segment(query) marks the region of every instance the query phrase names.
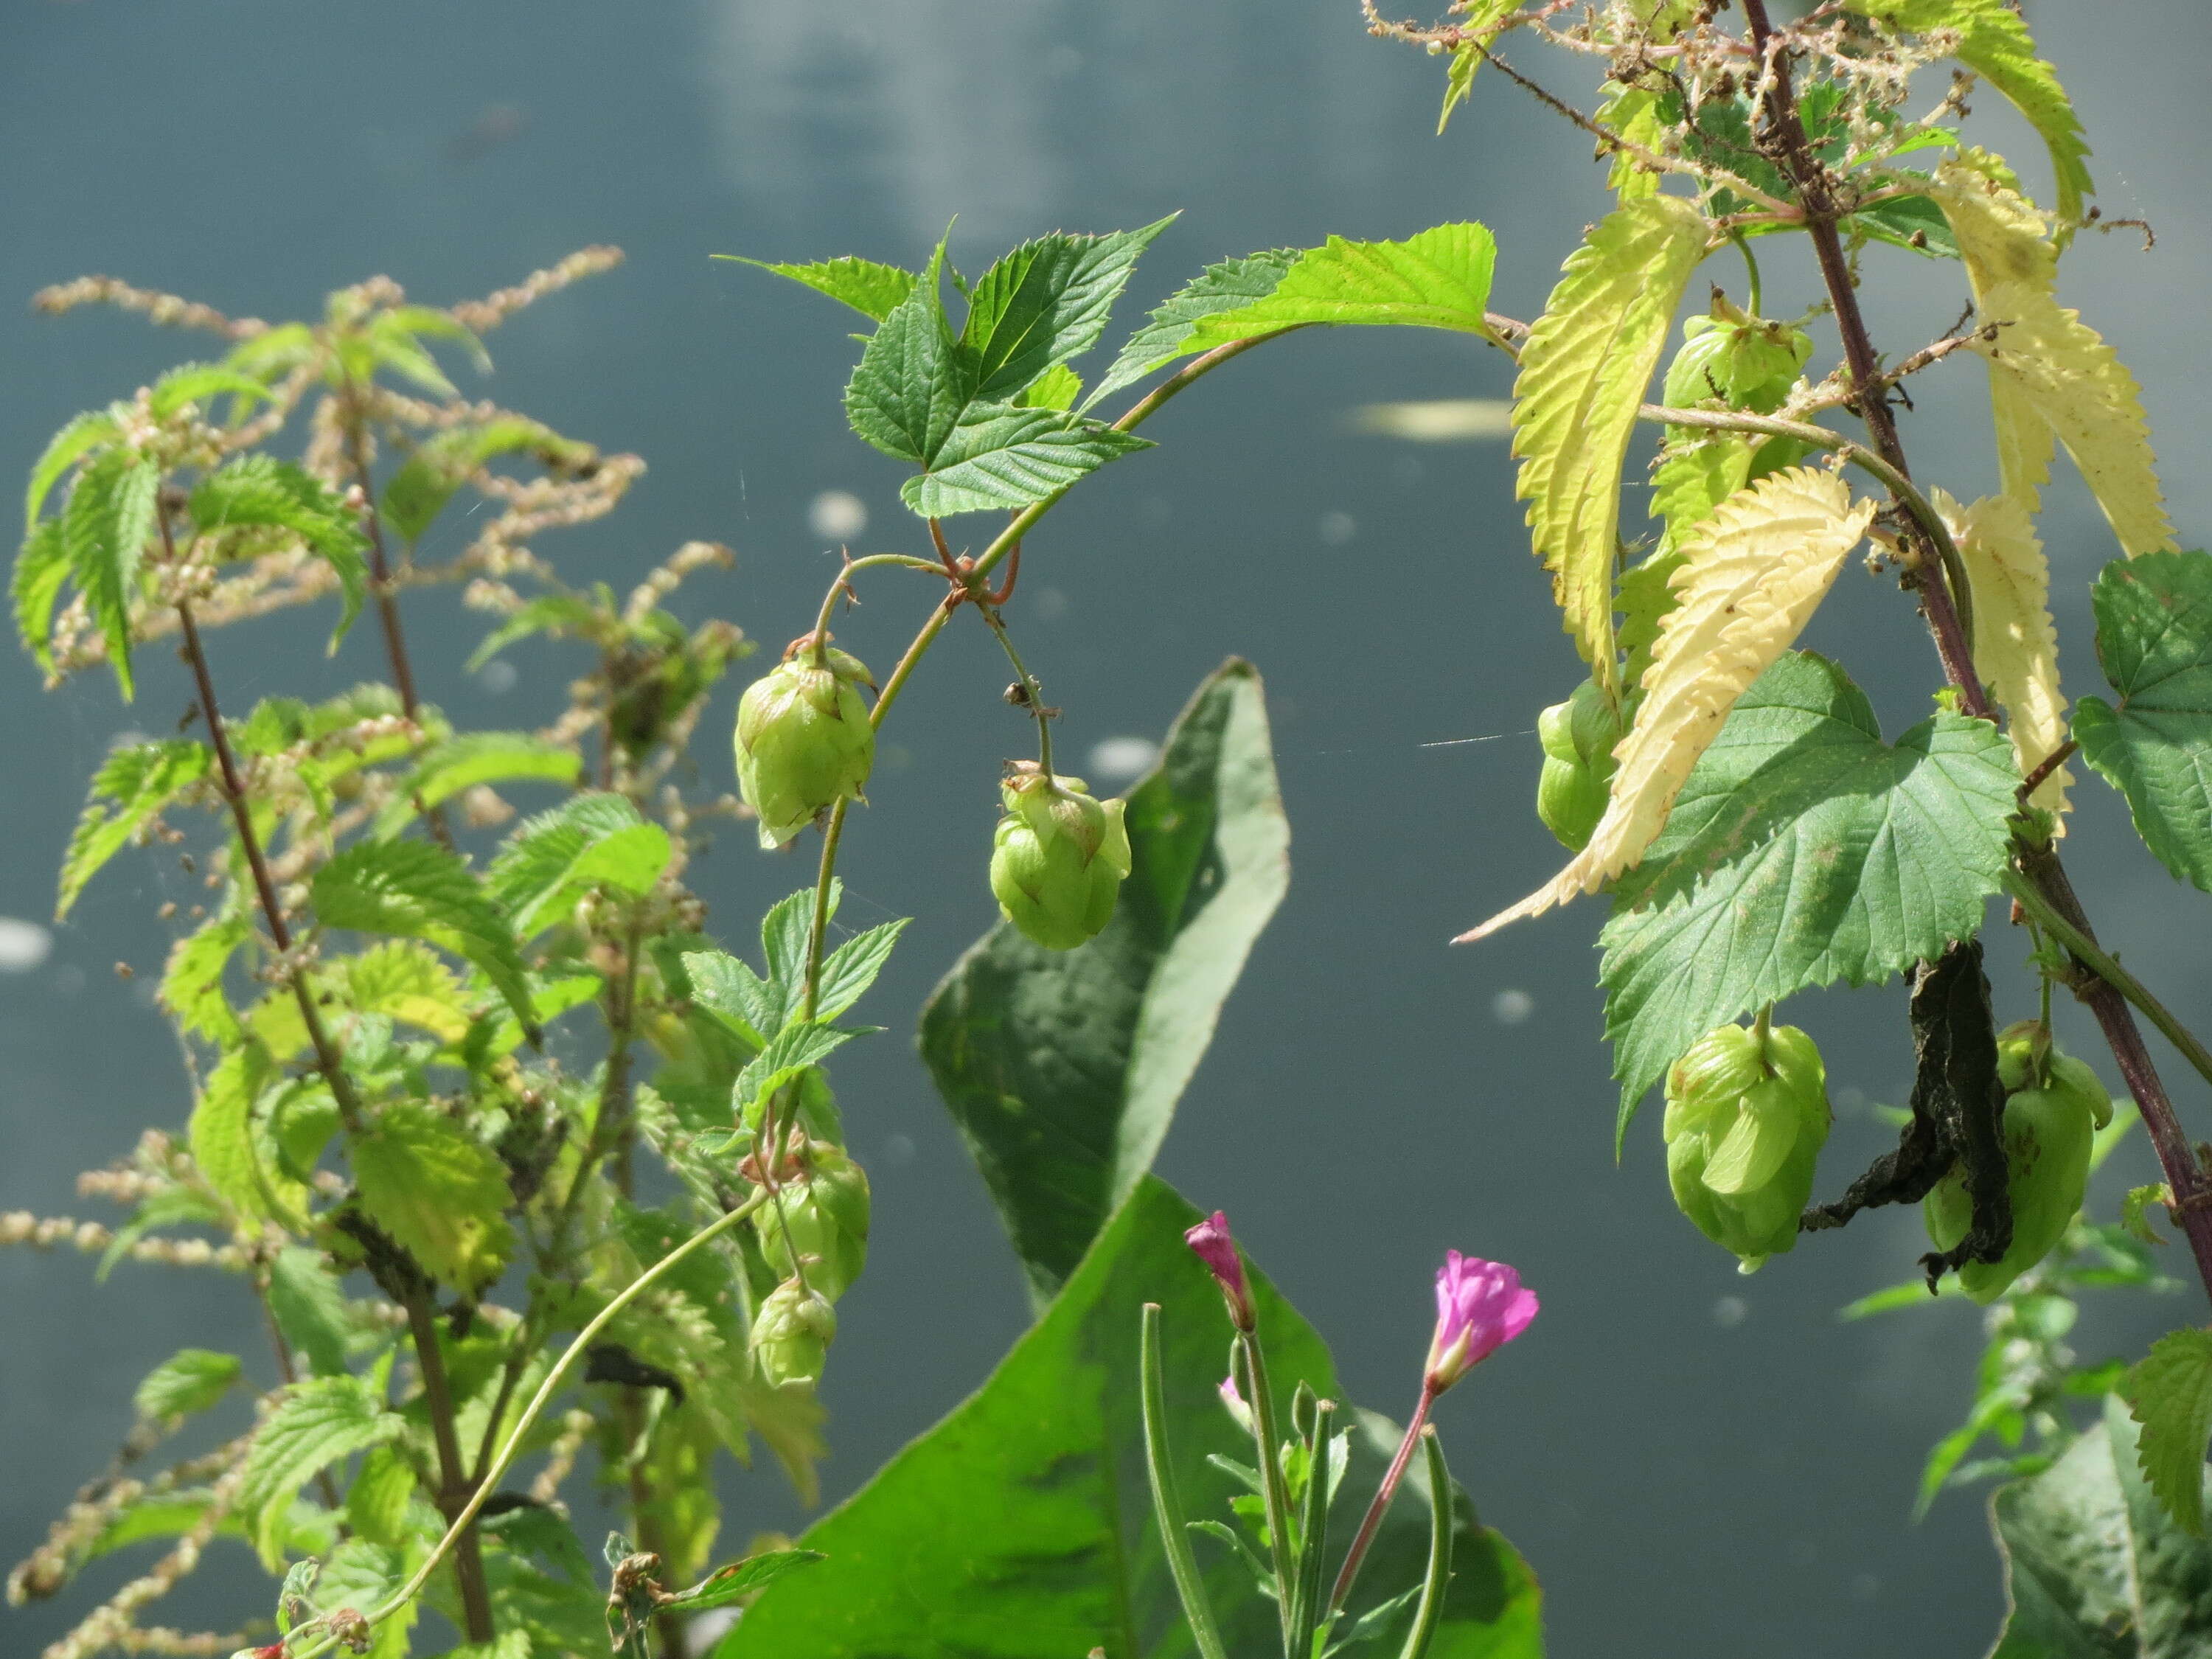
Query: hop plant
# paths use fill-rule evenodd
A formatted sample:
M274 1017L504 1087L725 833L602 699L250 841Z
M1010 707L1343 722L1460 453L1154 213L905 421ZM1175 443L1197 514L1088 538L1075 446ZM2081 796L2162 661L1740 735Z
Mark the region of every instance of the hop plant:
M1538 716L1537 731L1545 757L1538 786L1537 811L1543 823L1569 850L1582 851L1604 811L1616 763L1613 753L1621 737L1620 714L1594 680L1585 680L1565 702L1547 707Z
M760 1230L763 1253L772 1268L789 1279L803 1267L807 1285L833 1303L860 1274L866 1261L871 1211L870 1185L865 1172L842 1148L817 1139L805 1146L804 1176L783 1187L776 1207L768 1212Z
M1113 913L1120 884L1130 873L1132 858L1121 799L1097 801L1079 778L1049 775L1034 763L1016 763L1001 788L1005 812L997 827L989 873L992 889L1006 917L1028 938L1048 949L1068 950L1082 945L1103 929Z
M1754 1272L1769 1255L1788 1252L1796 1243L1799 1217L1811 1194L1817 1158L1832 1124L1823 1063L1811 1038L1796 1027L1772 1027L1765 1031L1729 1024L1707 1033L1668 1071L1663 1128L1670 1184L1678 1206L1708 1237L1739 1255L1742 1272Z
M795 1276L780 1284L760 1304L750 1337L750 1349L764 1380L772 1387L816 1382L821 1374L827 1349L836 1333L836 1315L828 1298Z
M735 736L736 768L741 794L757 816L760 842L764 848L780 848L841 799L861 799L874 755L874 732L859 688L874 684L865 665L845 652L822 647L810 635L793 641L779 665L748 688L740 702Z
M1812 350L1811 337L1790 325L1747 315L1717 293L1711 313L1689 319L1684 325L1685 341L1669 366L1663 386L1666 401L1675 407L1695 407L1717 401L1730 408L1770 415L1781 407Z
M1999 1037L1999 1076L2008 1092L2002 1116L2013 1235L2004 1256L1996 1263L1968 1261L1958 1270L1961 1285L1977 1303L1988 1304L2057 1247L2085 1198L2094 1129L2110 1122L2113 1103L2089 1066L2059 1051L2041 1023L2027 1020L2007 1029ZM1940 1251L1952 1249L1966 1237L1972 1223L1972 1207L1963 1169L1955 1166L1923 1200L1929 1238Z

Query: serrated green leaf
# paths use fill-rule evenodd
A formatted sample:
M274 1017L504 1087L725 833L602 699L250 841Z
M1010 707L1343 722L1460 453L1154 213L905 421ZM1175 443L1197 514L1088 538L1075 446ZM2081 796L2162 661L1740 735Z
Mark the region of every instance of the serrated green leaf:
M207 1182L249 1229L259 1223L282 1223L290 1218L278 1178L263 1167L252 1128L252 1112L262 1094L280 1075L264 1047L250 1040L228 1052L209 1074L192 1110L187 1135L194 1163Z
M1188 344L1201 351L1291 326L1305 325L1420 326L1486 335L1485 315L1495 262L1495 241L1487 228L1473 221L1439 225L1401 241L1353 241L1332 235L1323 246L1303 252L1266 296L1241 309L1215 311L1196 319Z
M513 1201L501 1160L450 1120L428 1108L404 1103L385 1109L367 1129L349 1138L349 1149L359 1201L370 1216L438 1279L469 1292L479 1290L499 1273L514 1246L514 1235L503 1215Z
M270 1262L267 1297L271 1317L284 1340L318 1376L341 1376L346 1373L351 1330L344 1294L337 1278L325 1265L319 1251L294 1244L279 1250Z
M1133 863L1108 927L1081 951L1048 952L1005 922L969 951L933 994L921 1021L922 1056L981 1167L1036 1297L1046 1297L1068 1275L1106 1219L1148 1170L1246 957L1288 886L1288 845L1260 677L1248 664L1233 659L1203 683L1171 730L1158 769L1129 793L1124 815Z
M582 759L576 749L525 732L480 732L458 736L428 748L375 820L374 834L386 840L400 832L417 814L477 785L530 780L574 787L581 778Z
M1153 446L1148 441L1065 411L976 402L969 405L936 453L929 471L904 483L901 496L921 517L939 518L969 512L1016 508L1056 497L1077 481L1115 459Z
M2095 189L2085 161L2090 152L2080 121L2051 64L2037 57L2033 38L2024 19L2002 0L1847 0L1851 9L1913 33L1958 30L1957 58L2008 98L2044 140L2054 167L2059 215L2069 222L2081 217L2083 197Z
M733 1105L741 1121L752 1108L860 1033L815 1023L795 1021L781 1028L738 1074L733 1094Z
M1446 87L1436 130L1439 136L1444 132L1455 107L1470 96L1473 84L1484 60L1483 51L1498 37L1499 21L1516 9L1520 0L1473 0L1455 21L1462 40L1454 49L1447 71Z
M2106 564L2093 590L2100 664L2121 700L2117 707L2097 696L2081 698L2072 728L2085 760L2126 797L2136 830L2147 846L2176 877L2212 892L2212 554L2149 553Z
M675 1594L663 1606L687 1614L732 1605L758 1593L791 1572L826 1559L819 1552L805 1549L787 1549L766 1552L720 1569L701 1583Z
M603 883L636 896L651 891L673 854L665 830L642 818L630 801L617 793L594 792L580 794L563 805L523 821L493 861L486 878L490 894L526 939L562 919L578 896Z
M199 1348L185 1348L155 1368L140 1382L133 1395L134 1408L142 1420L165 1423L206 1410L219 1401L243 1376L242 1363L237 1356Z
M234 398L234 418L249 404L267 399L272 393L263 381L229 366L186 363L166 372L150 389L149 406L156 419L169 419L187 405L204 404L216 398L228 394Z
M1097 342L1139 258L1174 218L1174 215L1139 229L1102 235L1053 234L1023 244L994 264L974 285L962 340L975 361L975 398L988 401L1008 400L1048 369L1084 353Z
M230 957L252 937L252 926L242 909L234 908L210 919L194 933L179 939L171 949L157 994L159 1002L185 1033L214 1042L235 1042L240 1027L222 987Z
M1668 1066L1707 1030L1768 1002L1839 979L1856 986L1878 982L1976 931L2006 865L2007 824L2019 780L2005 740L1989 722L1942 714L1884 745L1869 704L1836 664L1809 652L1787 653L1742 696L1678 796L1663 831L1616 888L1615 913L1602 933L1607 1030L1622 1089L1622 1122Z
M845 409L853 430L871 445L893 458L931 465L975 394L976 368L972 354L955 337L933 278L922 283L884 319L870 340L845 392Z
M335 494L301 467L256 453L238 457L202 479L189 496L188 513L203 537L240 528L279 528L290 531L332 568L341 587L342 612L329 644L333 653L359 614L368 592L367 540L354 516Z
M397 841L361 843L345 850L317 872L310 886L311 904L324 927L428 940L469 961L483 972L526 1024L532 1027L530 993L513 926L457 854L427 842Z
M131 660L132 610L147 544L155 531L160 468L129 449L112 449L94 458L80 471L62 515L62 534L71 579L83 595L107 645L109 659L126 702L134 694Z
M295 1492L319 1473L352 1455L398 1439L405 1426L399 1414L386 1410L362 1381L352 1376L331 1376L299 1382L286 1389L254 1437L240 1496L239 1510L253 1520L255 1541L271 1571L283 1565L278 1550L283 1522Z
M808 264L773 264L734 255L717 254L711 257L755 266L800 283L841 302L881 323L912 295L917 282L915 274L900 268L852 256Z
M345 1511L347 1523L354 1532L376 1544L397 1546L407 1538L406 1516L416 1487L414 1474L403 1455L388 1445L373 1449L364 1459L346 1495Z
M25 527L27 533L37 530L46 498L70 467L100 445L115 441L122 428L112 409L79 413L56 433L32 469L26 496Z
M902 919L866 930L829 952L821 965L815 1017L830 1021L852 1006L876 980L908 921Z
M56 911L57 921L65 916L87 882L132 838L145 823L187 790L207 777L213 765L210 750L197 741L171 738L112 750L94 778L85 806L74 830L61 872Z
M1192 343L1194 332L1200 321L1217 313L1243 311L1272 295L1285 273L1303 257L1297 250L1272 250L1212 264L1150 313L1146 323L1131 337L1084 405L1085 409L1170 362L1202 349Z
M2185 1328L2161 1337L2130 1373L2124 1391L2140 1431L2137 1455L2140 1470L2166 1512L2185 1532L2201 1539L2206 1531L2203 1503L2207 1443L2212 1440L2212 1330Z
M365 1538L354 1536L339 1543L325 1562L313 1586L316 1603L325 1611L349 1608L366 1613L388 1601L407 1577L409 1564L397 1548ZM372 1628L362 1659L405 1659L410 1651L410 1632L421 1605L410 1601L394 1614Z
M1168 1431L1190 1510L1216 1513L1233 1486L1206 1462L1207 1453L1249 1455L1251 1441L1218 1406L1224 1328L1218 1289L1180 1237L1198 1215L1164 1182L1147 1177L1121 1206L1061 1293L973 1396L886 1464L865 1487L798 1540L828 1558L769 1589L715 1651L719 1659L1025 1659L1104 1649L1120 1659L1186 1659L1192 1649L1151 1515L1136 1383L1139 1304L1161 1303ZM1430 1659L1536 1659L1541 1651L1539 1589L1521 1558L1455 1494L1454 1572ZM1426 1477L1417 1467L1382 1523L1346 1615L1354 1621L1419 1575L1430 1532ZM1286 1419L1291 1391L1303 1381L1322 1397L1345 1398L1325 1346L1256 1270L1252 1280L1272 1376ZM1279 1617L1239 1562L1223 1553L1205 1562L1206 1587L1231 1654L1277 1651ZM1348 1492L1371 1492L1399 1436L1386 1419L1346 1411L1354 1419Z
M1621 470L1631 433L1689 275L1704 256L1708 232L1701 213L1682 198L1661 195L1626 202L1596 226L1573 255L1522 349L1515 394L1513 453L1522 461L1516 493L1527 501L1533 550L1551 573L1565 628L1608 696L1620 690L1613 619Z
M1083 392L1082 377L1064 364L1054 364L1022 390L1013 400L1014 407L1064 410L1072 410Z
M596 453L592 446L567 439L542 423L518 416L501 416L488 422L449 428L428 439L399 466L386 486L380 505L380 520L407 544L416 543L468 478L491 460L503 455L528 453L557 471L589 460Z
M11 598L19 638L43 669L51 673L53 668L51 647L53 614L70 568L60 519L43 522L32 531L21 545L11 574Z
M1932 258L1960 258L1960 246L1939 205L1927 195L1914 195L1892 198L1858 210L1844 221L1847 228L1863 232L1878 240L1909 249Z
M2212 1547L2176 1528L2136 1470L2136 1429L2118 1399L2107 1397L2103 1422L2080 1437L2057 1463L2039 1476L1999 1490L1991 1503L1992 1521L2005 1565L2008 1607L2005 1628L1989 1659L2185 1659L2212 1648Z

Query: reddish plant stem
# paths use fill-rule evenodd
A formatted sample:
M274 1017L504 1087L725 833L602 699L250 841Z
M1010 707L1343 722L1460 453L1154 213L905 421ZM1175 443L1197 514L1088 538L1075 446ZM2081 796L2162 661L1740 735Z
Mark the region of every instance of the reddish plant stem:
M437 1507L450 1525L466 1508L474 1493L457 1435L454 1407L427 1285L406 1298L404 1304L433 1429L441 1474L441 1488L436 1496ZM471 1527L457 1540L454 1553L455 1574L462 1603L465 1628L470 1643L492 1642L495 1633L477 1528Z
M1831 179L1808 141L1795 101L1789 53L1772 27L1764 0L1740 0L1758 53L1768 68L1766 143L1799 192L1809 234L1834 314L1859 414L1881 457L1909 477L1909 468L1837 227L1838 211ZM2212 1192L2128 1005L2118 989L2080 963L2083 977L2077 993L2093 1011L2143 1120L2173 1196L2172 1213L2186 1234L2209 1296L2212 1296ZM1995 718L1942 569L1914 525L1905 526L1921 555L1917 583L1943 669L1967 714ZM2019 842L2015 849L2021 870L2060 914L2094 940L2094 933L2055 849Z
M1436 1395L1425 1384L1401 1443L1352 1540L1334 1585L1322 1622L1324 1628L1346 1603L1361 1566L1400 1485L1422 1432Z

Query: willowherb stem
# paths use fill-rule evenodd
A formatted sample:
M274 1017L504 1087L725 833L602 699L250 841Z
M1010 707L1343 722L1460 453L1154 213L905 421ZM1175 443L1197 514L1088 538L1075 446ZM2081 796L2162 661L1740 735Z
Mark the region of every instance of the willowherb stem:
M1322 1621L1325 1626L1344 1607L1368 1552L1401 1480L1415 1447L1419 1444L1437 1393L1425 1384L1415 1410L1391 1463L1353 1539L1332 1589Z

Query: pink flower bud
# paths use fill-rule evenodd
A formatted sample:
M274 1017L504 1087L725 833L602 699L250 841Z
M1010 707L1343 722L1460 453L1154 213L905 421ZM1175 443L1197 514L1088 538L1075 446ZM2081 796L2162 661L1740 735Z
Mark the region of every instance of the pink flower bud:
M1185 1232L1186 1242L1206 1266L1222 1291L1233 1324L1240 1331L1248 1333L1255 1329L1256 1313L1243 1267L1224 1212L1219 1211Z
M1524 1331L1536 1316L1540 1305L1534 1293L1521 1285L1517 1271L1510 1265L1466 1256L1453 1249L1436 1277L1437 1322L1425 1373L1424 1387L1431 1396L1450 1388L1479 1362Z
M1249 1407L1243 1397L1233 1376L1224 1377L1218 1386L1218 1395L1224 1407L1231 1417L1246 1433L1253 1432L1254 1419Z

